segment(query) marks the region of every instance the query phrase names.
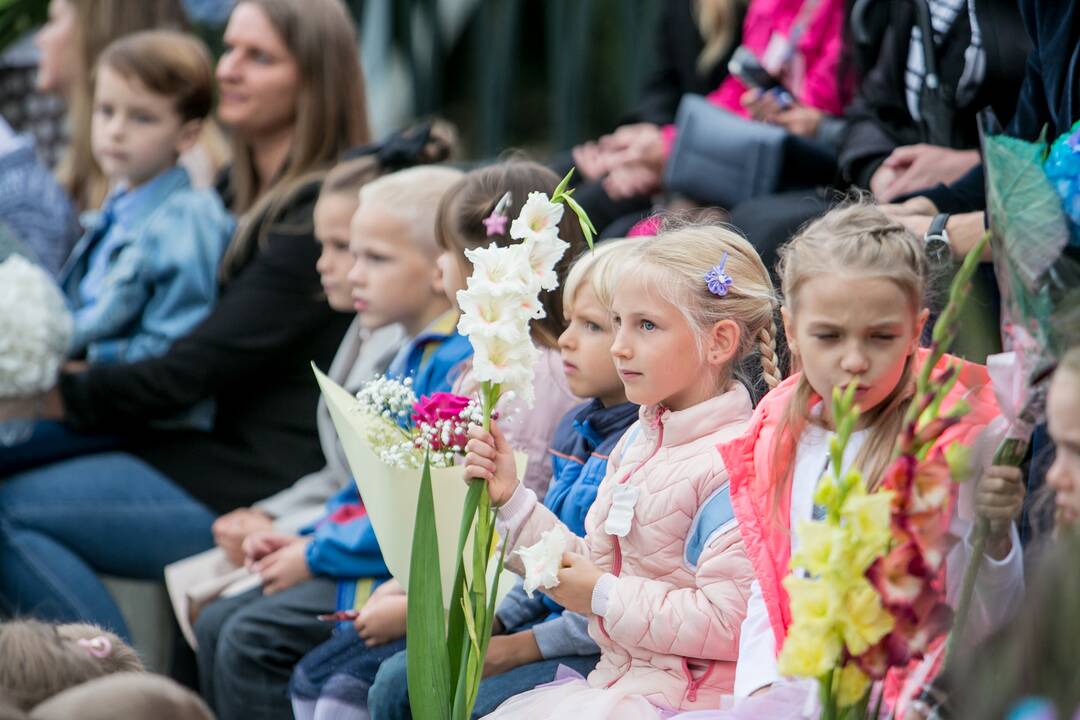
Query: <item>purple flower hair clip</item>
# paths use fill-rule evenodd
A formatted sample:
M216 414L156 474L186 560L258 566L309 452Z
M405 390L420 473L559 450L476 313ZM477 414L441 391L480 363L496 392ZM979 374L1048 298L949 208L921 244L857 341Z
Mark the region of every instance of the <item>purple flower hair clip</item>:
M728 257L728 253L724 252L720 263L708 271L704 276L705 281L710 292L717 296L722 297L726 296L733 284L733 280L724 270Z
M506 212L512 202L512 196L511 192L507 191L498 202L490 215L482 220L488 237L505 235L507 226L509 219Z

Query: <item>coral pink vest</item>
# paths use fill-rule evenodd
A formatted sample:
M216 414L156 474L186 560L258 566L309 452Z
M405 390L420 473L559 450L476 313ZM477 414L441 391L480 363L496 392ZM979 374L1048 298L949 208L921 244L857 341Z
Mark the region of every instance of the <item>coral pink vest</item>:
M773 461L773 441L787 403L792 399L800 377L795 374L776 387L758 405L747 431L742 437L718 446L729 476L732 503L746 548L760 586L776 641L776 652L780 651L791 621L789 597L781 582L789 571L791 547L790 508L791 503L790 490L780 499L780 506L774 509L776 472ZM984 427L1000 413L985 367L945 355L933 369L932 378L939 377L949 363L960 363L960 378L942 405L946 411L962 398L971 406L970 412L939 439L937 446L944 448L955 442L970 446ZM916 373L927 357L928 351L918 350Z

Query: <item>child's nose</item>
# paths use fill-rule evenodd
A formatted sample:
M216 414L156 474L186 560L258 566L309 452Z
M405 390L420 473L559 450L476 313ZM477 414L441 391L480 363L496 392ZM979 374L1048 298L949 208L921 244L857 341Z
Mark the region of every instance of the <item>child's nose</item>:
M1049 468L1046 475L1046 481L1049 486L1057 492L1063 492L1069 490L1073 484L1064 465L1061 455L1059 454Z
M869 368L869 361L867 355L861 347L857 345L851 345L845 352L840 365L845 372L852 375L860 375L865 373Z

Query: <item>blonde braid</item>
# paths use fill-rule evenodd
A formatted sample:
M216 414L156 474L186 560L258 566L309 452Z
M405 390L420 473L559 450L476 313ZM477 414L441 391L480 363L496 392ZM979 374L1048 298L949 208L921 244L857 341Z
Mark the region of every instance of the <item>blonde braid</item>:
M775 388L781 381L781 373L778 366L778 358L775 339L776 335L776 327L774 319L758 331L758 347L764 380L769 389Z

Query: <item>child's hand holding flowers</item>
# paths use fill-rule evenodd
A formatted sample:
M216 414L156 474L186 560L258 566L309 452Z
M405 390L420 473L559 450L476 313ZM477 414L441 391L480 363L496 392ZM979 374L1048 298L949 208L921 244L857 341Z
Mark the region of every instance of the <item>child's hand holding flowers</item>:
M566 552L562 559L562 569L558 572L559 583L551 588L540 587L540 590L567 610L583 614L590 614L592 610L592 597L596 584L605 573L588 559L578 553Z
M990 466L980 479L975 488L974 503L977 516L985 518L989 521L989 532L987 538L986 553L998 561L1004 559L1011 551L1010 531L1013 521L1020 515L1025 495L1024 478L1020 468L1009 466Z
M480 426L472 426L469 431L469 440L466 445L465 474L466 482L476 479L484 480L487 484L491 502L494 507L500 507L512 497L519 484L513 450L505 436L493 421L490 432L485 432Z

